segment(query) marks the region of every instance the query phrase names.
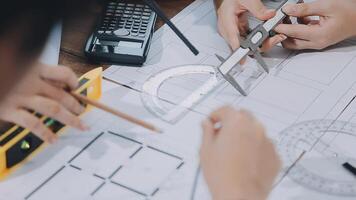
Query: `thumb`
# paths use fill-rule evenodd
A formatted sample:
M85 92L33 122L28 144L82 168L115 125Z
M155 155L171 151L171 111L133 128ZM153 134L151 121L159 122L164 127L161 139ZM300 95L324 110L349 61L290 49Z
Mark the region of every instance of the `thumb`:
M264 5L261 1L262 0L245 0L242 4L248 11L252 13L252 15L260 20L267 20L275 16L275 10L271 9L269 9L266 7Z
M285 5L282 9L287 15L295 17L317 16L322 16L326 13L327 9L325 7L324 3L323 3L319 1L313 1L315 2L307 3L293 4L289 4Z

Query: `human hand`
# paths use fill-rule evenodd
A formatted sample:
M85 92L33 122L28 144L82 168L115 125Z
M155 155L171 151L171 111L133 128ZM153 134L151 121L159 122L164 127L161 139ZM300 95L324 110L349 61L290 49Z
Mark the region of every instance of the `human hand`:
M356 0L319 0L309 3L292 4L284 6L283 11L288 15L299 18L298 24L280 24L275 29L276 32L287 35L289 38L282 43L285 48L294 49L322 49L356 35ZM310 16L318 16L320 19L311 19Z
M69 93L65 91L65 88L69 88L73 91L77 86L77 79L74 73L69 68L63 67L52 67L41 64L39 64L28 72L8 94L0 105L0 120L17 124L22 127L27 128L42 139L47 142L53 143L57 137L49 128L44 125L42 121L30 112L33 111L48 116L57 120L64 124L72 126L85 131L87 128L77 116L85 110L76 99L72 97Z
M233 50L237 49L240 45L239 36L247 36L249 28L247 16L248 11L252 13L252 15L261 20L267 20L271 18L275 15L275 10L267 9L260 0L219 0L222 1L215 4L217 4L218 30L221 35L227 42ZM286 35L278 34L266 40L263 44L261 50L262 52L267 51L274 46L279 43L286 39Z
M205 120L202 125L204 133L200 154L202 170L212 195L215 200L224 200L247 199L262 200L266 199L271 189L274 179L278 172L280 167L280 162L273 145L269 139L265 136L263 126L250 114L246 111L236 111L232 108L228 107L224 107L212 113L209 120ZM217 129L213 126L219 123L221 128Z

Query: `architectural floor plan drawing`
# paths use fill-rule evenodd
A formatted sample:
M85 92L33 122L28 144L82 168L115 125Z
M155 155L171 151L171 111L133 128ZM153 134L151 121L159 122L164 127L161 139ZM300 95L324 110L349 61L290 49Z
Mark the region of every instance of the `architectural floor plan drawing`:
M129 89L105 82L104 87L111 84L114 88L106 91L102 101L109 105L153 123L164 130L164 134L157 134L126 122L96 109L84 116L84 121L90 125L91 129L86 132L81 132L71 129L62 135L59 143L49 147L25 165L6 180L0 183L0 199L26 199L30 200L41 199L109 199L155 199L159 200L172 199L189 199L192 191L193 180L198 164L198 154L200 139L200 123L205 117L195 112L188 113L184 119L173 125L163 122L153 116L142 106L139 93Z
M301 52L290 51L278 46L264 56L272 71L268 74L264 73L253 59L247 59L247 64L236 70L236 78L249 94L244 98L231 86L223 81L197 104L189 108L181 107L179 103L183 101L207 81L212 75L208 73L196 73L175 77L162 84L155 100L165 108L176 110L184 110L184 115L177 119L168 122L161 119L145 100L142 88L146 81L164 70L184 65L207 65L216 66L220 64L215 54L225 57L229 55L230 49L216 31L216 19L212 0L196 0L172 20L196 46L200 51L199 56L193 56L180 40L165 25L155 33L147 64L141 68L113 66L104 72L105 78L112 81L104 81L104 92L101 101L109 106L149 122L164 130L164 134L156 134L95 109L83 116L84 122L91 126L90 130L82 133L73 129L66 130L59 142L45 149L7 179L0 183L0 200L75 199L86 199L109 200L113 199L144 200L211 200L209 191L199 168L199 151L201 136L201 123L212 110L226 104L239 108L249 109L265 126L267 133L276 146L283 162L283 166L269 199L272 200L301 199L350 200L356 198L356 178L342 166L347 163L356 167L356 40L348 40L320 52L315 51ZM275 7L279 2L273 2L268 6Z
M352 199L356 197L354 191L356 184L355 178L342 167L342 161L355 165L355 145L347 145L356 138L352 130L343 135L343 129L340 125L346 123L345 127L352 127L355 113L352 100L355 95L356 51L355 40L348 40L320 52L315 51L299 52L286 50L279 46L264 55L266 61L271 68L270 74L263 73L258 65L253 59L249 59L242 72L235 77L248 93L248 97L243 97L227 83L222 83L197 105L188 109L206 115L220 106L230 104L237 108L244 108L253 112L266 127L269 136L279 148L282 158L289 158L283 160L284 166L270 199L306 199L309 195L316 199ZM193 56L185 46L166 27L162 28L153 44L156 48L150 55L147 64L139 69L135 69L123 66L113 66L104 73L106 78L140 91L146 80L164 70L187 64L195 64L217 66L221 62L215 57L215 53L225 58L230 51L226 44L218 34L216 28L216 18L212 1L205 0L195 2L173 20L184 33L197 47L201 53L197 56ZM179 77L175 77L161 85L161 89L157 96L176 105L183 101L192 93L209 79L206 74L193 74ZM308 126L314 134L314 138L304 138L310 134L299 135L295 132L284 134L295 126L309 124L310 121L317 123L326 122L323 128L316 133ZM287 142L295 144L289 147L299 149L300 141L309 141L305 145L313 142L317 142L316 148L312 145L302 148L306 153L296 165L295 169L288 170L292 163L296 161L300 155L295 151L292 157L285 153L291 149L282 148ZM196 186L195 199L207 199L209 195L203 181L201 175ZM343 143L347 146L339 156L329 153L337 150ZM312 162L307 162L311 159L321 160L335 172L329 172L328 167ZM347 119L343 119L346 113L351 116ZM332 179L333 176L339 176L339 180ZM288 189L297 191L289 193ZM336 126L340 129L332 130ZM318 176L311 176L318 172ZM329 139L335 137L334 141ZM335 185L325 187L330 184Z
M46 199L52 196L61 196L63 199L62 191L68 189L68 195L78 192L77 187L83 183L87 182L86 186L79 191L84 196L89 194L96 199L101 199L101 196L107 195L106 188L118 187L118 190L127 190L123 194L122 198L127 199L144 199L148 196L153 196L159 191L159 187L166 178L184 165L184 161L181 157L174 155L152 146L145 146L140 142L114 132L109 131L101 133L96 137L77 154L68 161L67 166L62 167L46 180L46 184L42 184L27 196L26 199ZM113 144L122 144L120 145L115 145L107 152L102 156L104 152L102 149L109 140ZM62 182L66 180L72 180L65 188L59 187L58 182ZM87 152L95 152L100 159L98 159ZM145 183L146 180L150 180L149 184ZM92 176L87 175L92 172ZM93 186L97 186L94 190Z

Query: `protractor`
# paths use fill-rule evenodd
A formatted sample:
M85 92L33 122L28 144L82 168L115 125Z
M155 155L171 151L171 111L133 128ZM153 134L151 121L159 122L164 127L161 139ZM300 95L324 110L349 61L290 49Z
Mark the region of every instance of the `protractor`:
M304 151L306 152L302 159L289 171L288 176L296 182L307 188L332 195L351 196L356 196L356 175L343 166L346 164L352 167L356 166L356 124L342 121L328 120L315 120L311 121L307 121L296 124L288 128L281 133L282 137L278 147L284 162L293 163L300 155Z
M215 89L219 84L222 81L217 72L215 67L207 65L184 65L186 66L181 66L169 68L155 74L148 79L143 85L141 96L141 99L146 108L156 116L166 121L173 123L180 119L183 116L194 106Z

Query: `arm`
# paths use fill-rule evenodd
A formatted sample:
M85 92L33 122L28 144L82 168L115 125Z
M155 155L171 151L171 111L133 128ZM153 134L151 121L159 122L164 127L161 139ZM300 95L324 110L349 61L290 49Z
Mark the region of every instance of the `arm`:
M265 135L263 126L250 114L246 111L236 111L232 108L228 107L224 107L212 113L209 120L204 121L202 125L204 134L201 149L201 164L205 179L212 195L215 200L265 200L270 192L272 185L280 167L280 161L272 143ZM213 125L217 123L221 124L221 128L217 129Z

